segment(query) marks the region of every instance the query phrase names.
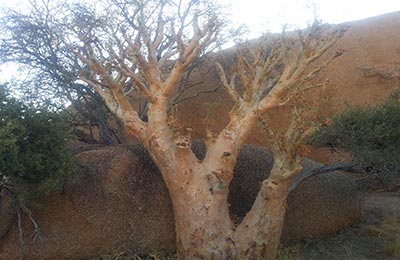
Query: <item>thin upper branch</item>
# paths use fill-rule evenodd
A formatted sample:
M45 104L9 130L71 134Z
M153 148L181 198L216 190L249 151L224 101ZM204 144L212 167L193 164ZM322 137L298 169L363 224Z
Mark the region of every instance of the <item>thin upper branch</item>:
M243 101L239 94L235 89L235 84L236 74L233 74L229 83L226 77L226 74L222 66L218 61L216 64L216 66L217 70L221 81L222 81L222 85L232 99L236 104L241 104Z
M178 34L175 34L176 40L178 44L177 49L178 57L176 62L168 77L163 84L163 88L162 92L164 96L170 96L173 91L184 76L184 72L198 59L202 51L203 51L214 41L218 31L218 25L213 21L209 21L205 24L203 28L199 28L198 21L198 17L194 15L193 22L193 35L188 44L187 45L183 44L182 35Z

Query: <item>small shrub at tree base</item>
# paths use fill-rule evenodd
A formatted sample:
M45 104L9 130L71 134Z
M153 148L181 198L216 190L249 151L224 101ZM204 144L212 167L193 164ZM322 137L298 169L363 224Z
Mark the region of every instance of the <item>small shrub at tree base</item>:
M38 108L30 108L7 94L5 86L0 86L0 176L2 180L0 188L8 190L12 194L13 205L25 209L34 201L34 199L49 192L58 190L62 187L65 180L70 171L70 158L66 149L66 143L68 139L68 128L64 122L63 117L57 113Z
M314 135L311 141L314 145L341 148L350 153L353 157L354 161L358 163L364 168L366 173L376 176L383 184L387 187L399 181L400 177L400 91L396 91L382 104L376 107L358 108L354 108L334 118L331 125L322 129Z

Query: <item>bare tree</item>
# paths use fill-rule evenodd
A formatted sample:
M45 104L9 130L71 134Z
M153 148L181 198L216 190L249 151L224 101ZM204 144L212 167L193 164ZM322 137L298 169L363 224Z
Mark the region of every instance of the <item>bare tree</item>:
M224 23L214 4L206 0L175 1L171 0L107 0L107 14L101 14L101 6L94 10L77 5L53 16L57 28L68 56L77 57L73 64L73 69L80 68L75 82L84 82L103 98L107 106L120 120L130 135L134 136L144 145L159 168L171 196L175 218L177 250L180 259L274 259L278 248L286 206L286 200L293 178L301 172L301 165L297 150L305 138L313 131L314 127L306 122L306 114L302 108L295 104L305 91L328 84L315 82L318 72L343 53L339 51L326 55L320 59L344 33L343 28L322 28L315 24L308 29L289 36L284 35L260 42L257 47L245 48L238 54L237 65L230 76L220 64L216 64L223 87L235 103L229 115L229 123L218 133L209 135L206 141L207 151L204 160L198 160L191 149L190 130L182 134L171 127L172 118L168 113L174 94L189 68L220 39ZM263 124L274 144L275 163L269 178L264 181L253 206L242 222L235 226L230 217L227 198L237 157L252 129L259 121ZM262 116L278 107L292 105L293 117L285 133L274 133ZM143 120L128 98L133 88L147 99L147 120Z

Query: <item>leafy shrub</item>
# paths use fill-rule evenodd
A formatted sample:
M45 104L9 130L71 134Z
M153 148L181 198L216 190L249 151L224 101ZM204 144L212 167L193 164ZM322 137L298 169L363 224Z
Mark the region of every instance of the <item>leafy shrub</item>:
M400 91L396 91L382 104L374 107L360 108L354 108L334 118L332 124L316 133L312 139L313 144L319 146L327 146L341 148L350 153L353 157L354 161L358 163L364 168L367 173L375 175L387 187L400 179Z
M0 188L5 189L11 193L14 205L26 209L31 202L38 197L52 191L58 190L62 187L67 176L69 174L70 158L66 149L66 143L68 138L67 127L64 122L63 118L60 114L43 109L29 107L21 102L11 97L7 94L5 86L0 86L0 181Z

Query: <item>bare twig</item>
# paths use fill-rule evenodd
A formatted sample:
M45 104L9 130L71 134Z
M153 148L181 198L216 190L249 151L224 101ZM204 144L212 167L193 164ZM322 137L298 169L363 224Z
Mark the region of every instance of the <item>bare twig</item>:
M40 231L39 227L37 223L32 216L32 214L31 210L28 209L28 216L30 220L34 227L34 230L31 236L34 242L35 241L38 239L42 242L42 239L40 235Z
M25 247L23 231L22 224L22 220L21 211L19 208L17 211L18 230L19 234L20 250L20 259L23 260L24 258Z
M209 90L203 90L196 92L196 94L190 96L184 97L176 100L171 104L174 106L178 105L178 104L183 102L200 96L204 94L215 93L216 93L221 86L222 85L218 85L216 88Z
M338 50L323 63L309 72L309 66L324 54L340 39L347 28L343 27L337 29L333 32L328 33L324 36L321 36L322 30L316 27L312 27L304 36L302 32L298 34L298 39L301 45L300 51L298 49L296 60L293 65L285 67L282 72L280 72L278 76L280 79L264 99L260 101L260 110L265 111L286 104L300 93L309 89L309 87L305 83L314 79L321 69L326 67L334 60L343 54L344 50ZM323 84L313 84L313 86L323 86ZM287 46L286 49L289 50L293 47ZM295 44L288 41L286 41L291 44ZM313 43L314 40L317 43Z

